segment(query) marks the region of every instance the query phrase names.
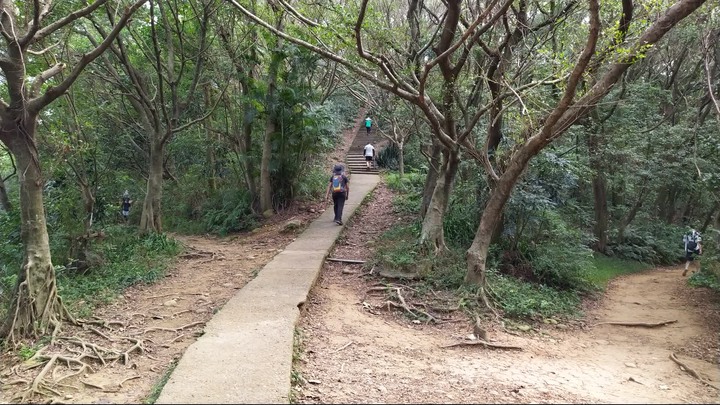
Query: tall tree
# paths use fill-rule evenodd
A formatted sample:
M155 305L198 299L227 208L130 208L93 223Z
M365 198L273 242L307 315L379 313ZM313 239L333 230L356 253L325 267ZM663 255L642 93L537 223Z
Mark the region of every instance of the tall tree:
M57 293L55 274L50 253L42 190L44 184L38 153L36 134L38 118L43 110L68 90L87 66L104 52L128 22L131 16L146 0L135 1L128 6L103 40L83 53L74 55L76 60L45 65L42 58L34 58L38 54L52 52L52 46L47 47L47 43L62 30L69 30L70 35L78 20L87 17L104 6L122 7L123 1L98 0L92 3L72 2L78 9L61 12L64 8L52 1L0 1L0 33L5 46L0 55L0 65L8 93L0 103L0 140L11 152L17 164L20 193L21 231L23 245L23 263L18 275L12 307L0 328L0 335L13 341L20 336L40 336L50 329L57 331L60 323L67 314ZM57 81L61 74L67 71L67 75ZM57 60L63 59L61 55L55 55Z
M135 35L120 35L110 49L120 68L108 57L103 58L108 80L114 84L131 104L146 138L146 144L142 150L147 159L147 186L141 215L140 228L141 232L162 232L162 212L161 208L163 175L165 171L165 153L168 143L179 133L201 122L209 116L210 112L199 114L193 112L203 109L196 106L202 104L202 97L199 93L198 88L206 68L210 18L217 9L216 0L197 0L181 3L150 0L148 26L138 27ZM101 24L93 22L97 32L104 36L104 29Z

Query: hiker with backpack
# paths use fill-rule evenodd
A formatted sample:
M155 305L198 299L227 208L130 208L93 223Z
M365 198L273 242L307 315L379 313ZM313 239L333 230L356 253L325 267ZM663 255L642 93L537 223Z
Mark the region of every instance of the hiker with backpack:
M129 191L125 190L121 199L121 214L125 223L127 223L129 219L129 212L133 201L130 198Z
M698 256L702 254L702 239L700 233L694 229L691 229L689 233L688 233L683 236L683 240L685 249L685 259L686 259L684 271L682 274L684 277L687 273L689 268L690 262L694 261L694 255L698 255Z
M367 132L368 135L370 135L371 130L372 122L371 118L368 115L365 120L365 125Z
M349 196L349 180L343 172L343 165L334 165L333 174L330 179L325 198L327 200L331 192L334 206L334 222L339 225L343 225L342 218L342 214L345 202Z
M367 170L370 170L374 165L375 153L375 149L371 142L368 142L368 144L364 146L363 153L366 162Z

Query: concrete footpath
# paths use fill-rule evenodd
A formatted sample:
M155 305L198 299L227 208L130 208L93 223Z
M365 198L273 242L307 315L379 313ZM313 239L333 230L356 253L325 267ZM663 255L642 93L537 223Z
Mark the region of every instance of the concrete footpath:
M233 296L205 326L203 335L187 349L155 403L161 404L234 403L289 403L294 331L300 315L299 306L304 303L320 272L327 256L344 226L339 226L333 222L333 207L330 201L325 212L259 272L257 276ZM350 196L344 207L343 222L347 221L364 199L376 186L379 176L357 173L350 176Z

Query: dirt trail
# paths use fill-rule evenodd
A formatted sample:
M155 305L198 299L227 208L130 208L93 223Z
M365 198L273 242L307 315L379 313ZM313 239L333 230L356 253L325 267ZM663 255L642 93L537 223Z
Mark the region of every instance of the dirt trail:
M369 310L367 289L375 280L367 280L357 274L357 265L328 264L312 296L301 325L305 353L296 368L308 383L296 386L296 396L301 403L417 403L440 402L488 403L719 403L720 391L706 386L679 368L669 357L672 352L713 384L720 387L717 299L710 303L707 292L686 287L678 269L657 269L616 279L610 285L603 300L586 314L583 328L565 324L538 324L530 332L510 334L497 325L490 325L489 339L493 343L522 346L522 352L485 349L479 346L440 348L445 345L465 340L472 330L464 316L456 313L454 321L438 326L413 324L399 312L389 313ZM382 225L394 222L387 189L380 187L366 209L354 219L332 255L366 260ZM656 322L677 319L673 324L651 329L611 325L595 325L607 321Z

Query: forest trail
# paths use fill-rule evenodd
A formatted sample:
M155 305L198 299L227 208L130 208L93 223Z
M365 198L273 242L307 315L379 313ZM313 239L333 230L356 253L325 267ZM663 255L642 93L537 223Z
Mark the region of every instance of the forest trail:
M301 324L304 355L297 368L305 380L313 382L296 387L297 401L303 403L692 403L720 403L720 391L703 384L670 359L671 352L712 385L720 388L718 325L718 300L709 291L688 287L680 268L660 268L620 277L611 282L603 298L586 309L585 316L580 322L538 323L525 333L507 323L505 328L496 324L488 324L489 340L496 344L521 346L523 351L492 350L477 346L441 348L446 345L467 340L473 329L463 315L455 314L454 321L439 325L411 323L400 311L389 313L381 309L385 297L371 296L368 292L378 279L363 279L348 265L328 263L313 293ZM386 217L391 199L382 185L376 190L374 198L353 222L364 226L350 225L333 256L368 259L376 235L375 224L394 222ZM631 327L599 323L616 321L655 323L670 320L677 322L654 328Z
M302 354L292 375L307 382L293 389L294 402L303 403L720 403L720 391L702 384L669 359L671 352L715 386L720 386L718 367L720 319L717 297L702 289L688 288L679 268L657 269L613 279L602 300L589 305L582 320L555 324L535 323L524 333L512 322L486 324L491 343L522 346L522 351L491 350L478 346L441 348L449 344L465 341L472 330L466 316L456 310L447 323L426 325L412 322L400 311L384 311L373 303L387 299L366 293L380 279L361 276L360 266L327 262L306 303L299 326ZM101 328L104 335L144 338L143 352L131 352L127 364L115 361L105 366L93 365L94 372L64 380L55 403L144 403L161 389L165 377L190 345L202 334L205 325L221 307L297 236L299 230L287 231L287 221L299 221L302 227L319 217L328 206L320 201L293 206L253 232L224 238L204 236L175 236L188 248L165 278L153 284L132 286L116 301L96 311L98 319L119 322ZM392 194L382 182L368 201L347 224L330 256L369 260L381 234L396 223L408 220L392 210ZM25 390L39 370L15 368L19 360L6 352L0 359L0 403L10 403ZM126 350L132 346L122 339L109 340L89 329L67 327L63 333L100 346ZM651 329L596 324L611 321L657 322L677 319L675 323ZM345 133L348 146L356 129ZM339 162L347 149L331 157ZM36 395L34 402L50 399Z
M655 328L642 328L611 325L589 325L586 330L571 331L550 326L534 328L530 333L514 336L502 332L490 333L495 343L516 345L525 348L523 352L493 351L476 346L446 349L440 347L466 338L470 327L433 327L416 325L371 314L356 300L347 299L358 292L346 285L347 276L337 273L327 274L320 284L303 326L306 336L306 357L300 368L306 380L321 381L320 385L306 385L303 390L301 403L355 403L359 402L410 403L432 402L513 403L719 403L720 391L706 386L682 370L668 357L673 353L713 385L720 387L716 346L714 355L715 364L685 355L717 335L693 310L693 306L676 295L681 279L677 270L657 269L646 273L631 275L615 281L601 306L589 314L588 319L595 323L611 321L652 322L678 319L677 323Z

